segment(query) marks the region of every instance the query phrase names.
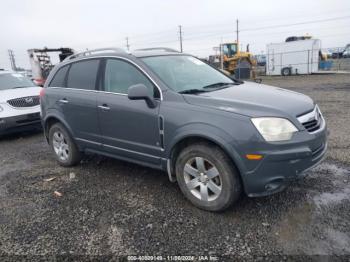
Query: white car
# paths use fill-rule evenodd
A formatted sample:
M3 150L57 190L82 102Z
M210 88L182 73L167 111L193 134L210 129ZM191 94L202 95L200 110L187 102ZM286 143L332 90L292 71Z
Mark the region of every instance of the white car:
M41 88L37 86L28 78L22 74L0 70L0 135L7 133L15 132L34 128L41 127L40 106L40 101L39 96Z

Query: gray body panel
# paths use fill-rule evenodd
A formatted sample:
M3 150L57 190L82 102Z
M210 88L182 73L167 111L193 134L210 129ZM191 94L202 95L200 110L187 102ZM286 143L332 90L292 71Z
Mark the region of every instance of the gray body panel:
M72 134L76 139L78 143L86 143L93 140L95 143L91 143L90 146L96 147L96 144L101 142L100 131L98 124L98 119L96 103L97 103L95 92L91 91L82 90L66 88L50 88L50 94L47 98L47 108L48 112L52 111L54 115L60 116L65 120L65 124L70 128Z
M101 135L103 147L108 153L117 154L125 157L132 158L142 161L150 162L154 164L160 165L161 150L159 140L158 112L159 107L153 108L149 108L144 101L139 100L135 101L129 100L127 96L101 92L97 93L98 105L107 106L109 110L99 109L98 112L99 124L101 131Z
M127 95L109 93L102 90L91 91L62 88L46 88L41 101L44 128L49 120L55 118L65 125L79 146L80 150L98 153L156 168L167 170L167 162L172 161L171 154L174 147L182 140L191 137L203 138L217 144L228 154L239 171L246 193L250 196L266 195L282 190L289 182L308 168L318 163L326 152L326 127L314 134L308 132L296 117L313 110L315 106L310 98L301 94L277 88L250 82L216 91L194 95L183 95L170 90L137 56L144 56L149 53L141 51L138 55L120 54L107 54L100 57L116 57L133 62L151 79L162 95L160 99L156 99L156 108L150 108L144 100L130 100ZM272 116L289 119L298 129L290 141L269 143L262 138L251 121L251 117ZM246 159L245 154L261 154L265 157L259 162ZM46 83L49 83L55 73L61 66L69 63L69 61L53 69ZM63 104L58 101L65 98L70 102ZM267 188L268 183L272 188Z
M315 106L312 100L308 96L284 89L251 82L245 82L244 84L227 88L212 92L205 93L198 96L188 96L186 100L190 103L194 104L214 107L218 109L245 115L252 117L271 116L285 117L287 114L293 117L301 115L311 111Z

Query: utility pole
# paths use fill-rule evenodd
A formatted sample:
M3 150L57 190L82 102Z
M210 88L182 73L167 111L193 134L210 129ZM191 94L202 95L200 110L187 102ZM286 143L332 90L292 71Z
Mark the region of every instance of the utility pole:
M239 38L239 21L237 18L236 23L236 40L238 46Z
M183 26L179 25L179 32L180 46L180 52L182 53L183 52L182 37L182 27Z
M10 50L9 48L8 52L11 65L11 67L13 71L17 71L17 67L16 64L13 50Z
M129 39L130 38L126 37L126 45L128 52L130 50Z

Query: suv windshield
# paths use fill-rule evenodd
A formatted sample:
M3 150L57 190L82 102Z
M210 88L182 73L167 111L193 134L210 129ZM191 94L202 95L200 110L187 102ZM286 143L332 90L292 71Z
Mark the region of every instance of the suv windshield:
M147 64L169 88L177 92L186 93L206 92L216 90L230 85L237 84L230 78L198 59L194 57L186 55L175 55L171 56L159 56L142 58L143 62Z
M17 73L1 73L0 76L0 90L4 90L9 89L26 87L35 86L35 84L29 79L21 74Z

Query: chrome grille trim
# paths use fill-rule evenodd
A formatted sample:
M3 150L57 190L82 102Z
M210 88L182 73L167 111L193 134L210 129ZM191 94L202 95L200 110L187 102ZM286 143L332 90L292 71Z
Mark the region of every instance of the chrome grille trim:
M309 133L315 133L320 131L324 129L325 125L325 122L321 112L319 109L320 108L316 105L313 111L312 111L297 118L298 120L304 127Z
M16 99L7 100L7 103L11 106L15 108L24 108L37 106L40 104L40 100L39 96L27 96L29 97L14 98Z

